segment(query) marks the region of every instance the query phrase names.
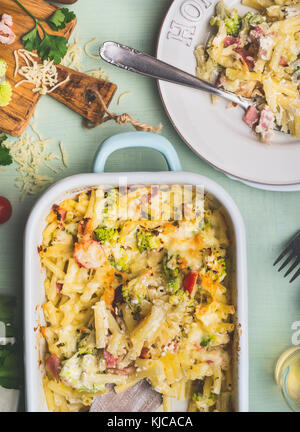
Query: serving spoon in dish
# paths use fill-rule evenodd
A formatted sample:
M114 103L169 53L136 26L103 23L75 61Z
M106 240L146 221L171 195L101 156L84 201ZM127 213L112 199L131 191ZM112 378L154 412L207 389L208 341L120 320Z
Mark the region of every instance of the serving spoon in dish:
M186 72L147 54L130 47L111 41L106 41L100 46L99 51L100 57L107 62L113 65L126 70L150 77L200 90L223 98L242 107L246 112L244 119L251 127L251 117L255 116L257 112L257 105L255 101L225 90L214 85ZM280 130L279 126L275 124L274 130Z
M150 384L144 378L132 387L123 392L118 394L114 392L114 385L107 385L108 392L102 396L96 396L90 408L89 412L154 412L162 405L162 395L154 390Z

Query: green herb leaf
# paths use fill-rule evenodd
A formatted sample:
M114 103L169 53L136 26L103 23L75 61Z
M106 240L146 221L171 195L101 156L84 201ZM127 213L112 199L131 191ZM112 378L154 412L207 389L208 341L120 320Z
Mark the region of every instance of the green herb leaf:
M56 31L60 29L64 29L66 26L66 24L76 18L76 17L73 11L71 11L67 8L63 8L56 11L55 11L53 15L47 20L47 22L52 29Z
M43 60L48 59L53 60L55 64L59 64L63 58L66 54L67 50L67 39L63 37L59 36L55 36L47 34L45 34L44 38L41 42L38 49L38 54Z
M8 148L7 148L2 144L1 144L7 137L5 136L0 138L0 165L2 166L6 166L12 164L13 161Z
M38 50L39 46L41 42L41 39L39 35L38 30L37 23L34 28L29 32L22 37L22 43L24 44L24 48L29 51Z
M7 135L1 135L0 138L0 146L6 139L7 141Z

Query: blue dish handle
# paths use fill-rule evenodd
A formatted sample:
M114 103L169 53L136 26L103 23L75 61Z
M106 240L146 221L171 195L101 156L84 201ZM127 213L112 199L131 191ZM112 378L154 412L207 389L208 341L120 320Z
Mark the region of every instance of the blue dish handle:
M99 173L104 172L105 165L108 158L112 153L120 149L139 147L143 147L153 149L159 151L164 157L171 171L181 171L182 169L180 161L174 148L168 140L162 136L148 132L126 132L120 134L114 135L103 142L96 154L93 165L93 173Z

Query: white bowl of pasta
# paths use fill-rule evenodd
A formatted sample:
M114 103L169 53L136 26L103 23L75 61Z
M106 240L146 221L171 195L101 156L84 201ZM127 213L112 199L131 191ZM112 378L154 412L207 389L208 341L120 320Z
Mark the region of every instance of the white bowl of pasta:
M25 235L24 269L26 402L27 411L87 411L95 395L103 394L108 383L115 384L115 392L122 392L145 377L163 397L162 411L248 411L248 349L246 248L244 225L238 209L228 194L216 183L200 175L181 171L180 162L171 144L163 137L147 133L126 133L112 137L104 142L93 165L96 173L77 175L61 180L46 191L33 208L27 223ZM115 149L140 146L159 150L165 157L172 172L103 173L105 160ZM157 212L156 199L161 202L159 217L151 212ZM168 214L170 195L172 212ZM183 216L177 213L179 208L184 210ZM125 201L128 211L124 218ZM184 195L184 203L177 200ZM201 197L195 206L195 197ZM116 208L123 210L116 214Z

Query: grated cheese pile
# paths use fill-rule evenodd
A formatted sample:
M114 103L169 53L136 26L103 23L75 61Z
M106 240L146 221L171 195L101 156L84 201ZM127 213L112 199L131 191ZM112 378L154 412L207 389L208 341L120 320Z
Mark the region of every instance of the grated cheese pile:
M62 65L81 72L82 47L81 49L80 41L76 38L75 37L73 42L68 44L68 47L67 52L61 63Z
M19 49L14 51L15 61L15 68L14 77L18 74L24 78L15 85L16 88L23 83L29 83L35 86L32 90L34 93L38 92L41 94L49 94L60 86L69 81L70 77L68 76L65 80L58 82L58 72L56 67L52 60L44 60L43 63L39 63L35 60L39 57L37 54L30 52L24 49ZM19 65L20 59L24 59L25 65L20 67Z
M19 175L16 179L15 187L21 191L21 201L27 195L33 195L41 192L45 187L53 182L55 179L46 172L50 170L55 173L59 173L59 169L53 164L53 160L59 160L62 164L66 166L66 156L61 143L60 145L61 156L47 150L47 145L54 140L50 138L44 140L33 124L32 123L31 128L37 137L35 137L26 132L14 142L10 142L5 144L9 149L14 162L18 165L17 170Z
M81 65L83 51L81 46L81 42L76 38L74 38L73 42L69 43L67 52L64 58L61 63L63 65L67 67L71 68L80 72L83 72L95 78L109 81L109 78L101 68L87 71L83 71L82 64ZM89 53L88 48L90 45L98 41L96 38L91 40L85 44L84 49L85 53L90 57L94 59L98 59L101 57L97 57Z

